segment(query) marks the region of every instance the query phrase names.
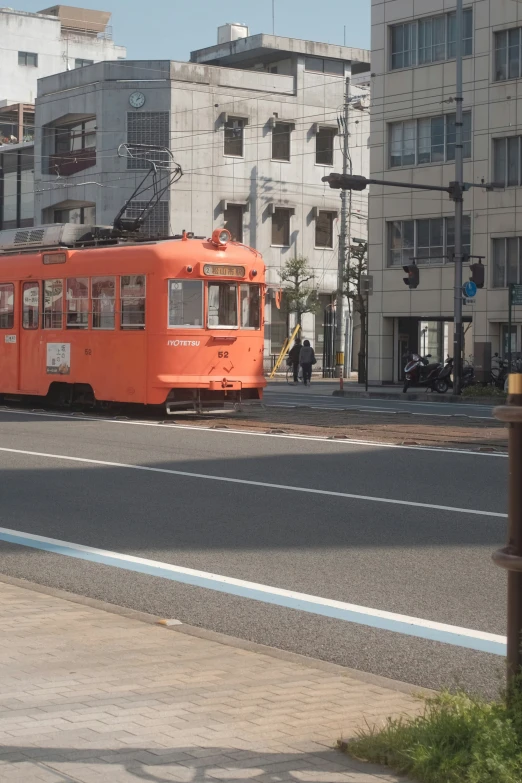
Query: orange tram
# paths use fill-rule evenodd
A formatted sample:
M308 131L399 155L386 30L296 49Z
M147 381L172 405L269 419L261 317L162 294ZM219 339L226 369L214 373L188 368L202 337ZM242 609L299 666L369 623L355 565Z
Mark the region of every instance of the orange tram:
M186 234L158 241L105 240L93 231L86 234L86 227L66 224L0 232L0 395L5 399L39 395L58 405L129 403L160 406L169 414L177 409L216 407L248 400L261 400L265 382L263 368L265 266L259 252L231 240L228 231L217 229L209 240Z

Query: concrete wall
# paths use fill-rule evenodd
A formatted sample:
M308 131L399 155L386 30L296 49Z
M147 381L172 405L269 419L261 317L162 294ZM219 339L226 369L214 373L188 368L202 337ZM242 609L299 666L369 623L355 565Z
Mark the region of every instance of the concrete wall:
M58 18L4 9L0 9L0 100L10 103L19 102L34 103L37 95L37 80L48 75L75 68L75 59L89 59L94 61L111 60L126 57L125 47L117 46L108 38L98 38L93 36L67 33L62 35L60 22ZM30 52L38 54L38 67L18 65L18 51Z

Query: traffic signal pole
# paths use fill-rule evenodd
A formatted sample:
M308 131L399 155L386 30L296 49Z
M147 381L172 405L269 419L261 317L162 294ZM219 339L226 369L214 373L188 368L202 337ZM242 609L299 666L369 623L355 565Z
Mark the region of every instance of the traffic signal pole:
M350 237L347 238L347 191L343 189L341 193L341 213L338 258L338 267L336 301L335 328L335 354L336 376L342 378L344 374L344 350L345 336L344 299L344 283L347 248ZM350 92L350 78L346 77L343 113L343 175L352 174L352 166L349 154L349 131L348 127Z
M462 364L463 342L462 315L463 298L462 285L463 261L463 189L464 185L463 176L463 0L457 0L456 5L456 115L455 162L455 179L452 196L455 206L455 218L454 222L455 240L454 265L454 349L453 392L457 395L461 394L462 378Z

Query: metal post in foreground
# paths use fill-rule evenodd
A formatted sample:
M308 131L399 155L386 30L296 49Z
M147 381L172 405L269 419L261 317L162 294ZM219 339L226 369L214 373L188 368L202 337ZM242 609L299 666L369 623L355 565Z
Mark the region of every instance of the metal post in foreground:
M345 325L343 299L344 280L346 259L347 241L346 227L347 221L347 194L344 189L341 193L341 212L338 259L337 289L336 296L335 343L335 355L336 377L344 375L344 329ZM349 150L348 144L349 138L348 128L350 91L350 78L346 77L343 116L343 174L352 173L351 161L348 154Z
M513 295L513 284L508 285L508 295L509 299L508 308L508 344L507 348L508 358L508 373L511 373L512 365L512 317Z
M522 661L522 374L510 374L509 379L509 388L507 405L495 409L495 417L509 424L509 502L508 543L506 547L494 553L493 557L494 563L508 570L507 624L507 671L508 691L514 684L515 677L521 673Z
M455 266L454 291L454 349L453 353L454 361L453 384L455 394L461 394L463 333L462 328L462 277L463 255L463 112L463 0L456 0L456 40L455 44L456 66L456 80L455 163L455 176L454 189L452 197L455 204L455 219L454 223L455 239L454 266Z
M368 379L369 357L369 289L367 289L366 302L366 321L365 344L365 391L368 392Z

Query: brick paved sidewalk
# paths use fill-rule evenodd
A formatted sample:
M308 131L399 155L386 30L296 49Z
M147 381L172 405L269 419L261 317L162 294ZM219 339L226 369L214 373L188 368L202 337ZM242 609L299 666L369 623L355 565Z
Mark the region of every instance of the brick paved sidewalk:
M129 783L177 781L253 781L265 783L388 783L399 780L382 770L358 764L332 748L339 737L348 738L365 717L372 722L388 714L415 710L418 704L406 693L389 688L375 679L356 679L340 667L301 662L298 656L282 655L220 643L203 631L203 638L180 626L173 630L0 581L0 780L4 783Z

